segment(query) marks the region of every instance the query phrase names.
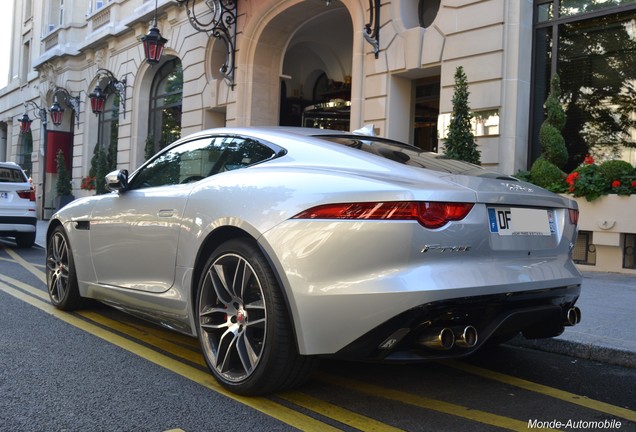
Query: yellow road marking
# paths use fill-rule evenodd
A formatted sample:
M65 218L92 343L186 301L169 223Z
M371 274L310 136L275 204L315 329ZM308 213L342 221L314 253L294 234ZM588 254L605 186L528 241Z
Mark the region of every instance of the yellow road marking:
M334 420L357 428L364 431L398 432L402 430L381 422L310 396L296 391L291 391L277 394L281 398L299 406L303 407ZM155 336L138 329L133 326L125 325L96 313L82 311L77 313L84 317L105 326L147 343L176 356L202 366L208 367L200 352L194 352L184 348L178 344L167 342L161 335L162 329L154 329ZM184 334L181 338L187 338Z
M372 384L341 377L334 376L322 373L317 374L319 379L333 385L347 388L351 390L382 398L388 399L426 409L439 412L493 426L521 432L527 432L528 428L528 422L521 421L503 416L454 404L417 395ZM552 431L552 429L542 429Z
M289 391L276 395L283 399L322 415L353 427L362 431L371 432L398 432L403 430L381 422L314 397L297 391Z
M45 272L36 268L35 266L27 261L23 258L17 253L13 250L8 248L4 248L8 255L10 255L12 259L23 267L28 271L38 277L42 282L46 283L46 279Z
M182 346L171 342L163 338L162 331L143 326L139 326L143 329L113 320L95 312L89 311L79 311L76 313L92 321L142 341L148 344L198 365L205 367L207 366L200 352L193 351ZM184 335L183 338L188 337Z
M48 301L49 298L48 293L30 285L16 279L0 274L0 280L15 286L23 290L28 292L34 296L43 300Z
M636 411L631 410L606 403L543 385L522 379L475 366L453 361L448 361L443 364L463 371L472 374L534 392L542 394L590 409L626 419L632 421L636 421Z
M117 335L98 326L87 322L71 314L59 310L49 304L21 291L11 287L0 281L0 290L21 300L65 322L160 366L214 391L301 430L319 432L340 430L325 423L303 414L265 398L255 397L242 397L229 392L224 389L217 383L209 372L205 372L174 359L121 336Z

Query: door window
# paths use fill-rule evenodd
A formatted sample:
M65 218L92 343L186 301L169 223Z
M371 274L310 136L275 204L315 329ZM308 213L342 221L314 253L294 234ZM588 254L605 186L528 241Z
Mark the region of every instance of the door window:
M131 189L136 189L188 183L198 181L215 174L246 167L274 157L275 151L253 139L230 136L215 136L186 142L160 154L138 172L131 181Z

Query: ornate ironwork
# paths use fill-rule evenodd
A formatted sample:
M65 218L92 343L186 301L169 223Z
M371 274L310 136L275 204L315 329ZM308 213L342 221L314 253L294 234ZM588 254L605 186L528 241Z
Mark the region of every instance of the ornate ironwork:
M54 101L57 102L58 94L62 94L62 99L67 106L73 109L76 119L77 123L79 123L80 105L80 96L72 96L69 91L62 87L55 87L53 94L54 96Z
M204 0L207 9L198 14L195 10L195 4L198 0L175 0L180 6L184 6L190 23L197 31L206 33L222 41L226 48L226 60L219 70L221 74L229 83L232 88L235 86L234 82L236 39L237 0Z
M374 54L376 59L378 58L380 49L379 45L380 27L380 14L381 0L369 0L369 22L365 26L365 31L363 34L365 39L368 43L372 45Z
M46 109L39 106L36 102L30 100L24 101L25 113L23 117L26 116L26 119L30 121L28 118L28 111L33 109L33 114L35 118L40 119L44 127L48 124L47 111Z
M103 74L108 78L108 82L104 88L103 93L107 95L112 92L117 94L119 97L124 119L126 116L126 96L127 80L126 76L119 81L110 70L103 68L99 68L96 73L97 79L97 85L94 92L90 95L96 95L97 91L101 92L100 82Z

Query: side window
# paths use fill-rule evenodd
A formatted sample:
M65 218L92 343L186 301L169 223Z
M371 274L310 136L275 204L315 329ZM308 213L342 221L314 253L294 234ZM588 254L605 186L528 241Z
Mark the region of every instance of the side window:
M220 156L218 161L213 168L212 174L229 171L249 166L271 158L275 156L275 152L270 148L253 139L236 137L227 137L226 140L227 145Z
M208 175L209 170L214 163L215 145L215 140L207 136L206 138L187 142L162 153L155 158L131 179L131 189L137 189L179 184L201 179Z
M249 166L275 156L275 151L253 139L230 136L215 136L187 142L160 154L134 176L131 180L131 189L137 189L170 185L183 184L201 180L208 176Z

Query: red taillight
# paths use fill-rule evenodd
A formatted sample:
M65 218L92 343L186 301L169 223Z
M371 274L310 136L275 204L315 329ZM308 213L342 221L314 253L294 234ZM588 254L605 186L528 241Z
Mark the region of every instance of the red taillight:
M418 221L424 226L428 228L439 228L447 224L448 222L461 220L467 216L474 204L470 203L455 203L433 202L420 202L419 205L419 216Z
M579 213L578 209L568 209L569 218L570 222L574 225L578 225Z
M19 197L23 199L28 199L31 201L35 201L35 192L33 188L32 188L28 190L24 190L16 191L16 192Z
M473 207L472 203L421 202L420 202L368 202L364 203L341 203L321 205L302 212L295 216L294 219L336 219L359 220L416 220L425 227L430 229L439 228L445 225L449 222L463 219Z

